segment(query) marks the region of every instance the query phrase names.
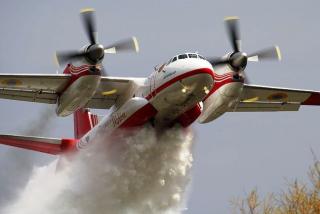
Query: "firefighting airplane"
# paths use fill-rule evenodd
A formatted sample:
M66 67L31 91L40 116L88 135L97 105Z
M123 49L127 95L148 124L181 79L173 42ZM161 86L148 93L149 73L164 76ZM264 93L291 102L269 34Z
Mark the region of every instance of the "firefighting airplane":
M282 111L298 111L301 105L320 105L320 92L313 91L263 86L247 84L244 72L248 61L281 60L280 50L277 46L265 49L256 53L248 54L242 51L237 17L229 17L225 19L228 34L233 49L231 53L219 58L205 58L197 53L185 53L174 56L168 62L156 67L152 74L146 78L127 78L106 76L101 64L105 55L126 51L138 51L138 43L135 37L105 47L98 42L93 9L84 9L80 14L90 43L79 51L57 52L57 59L60 64L67 64L63 74L0 74L0 98L50 104L56 104L56 112L58 116L74 115L74 139L67 139L47 138L31 136L0 135L0 144L3 144L55 155L61 155L81 150L85 148L101 133L112 135L116 130L142 126L149 123L154 127L160 129L176 125L187 127L196 121L200 123L209 123L227 112L259 112ZM96 109L110 109L109 114L101 119L97 115L90 113L89 108Z

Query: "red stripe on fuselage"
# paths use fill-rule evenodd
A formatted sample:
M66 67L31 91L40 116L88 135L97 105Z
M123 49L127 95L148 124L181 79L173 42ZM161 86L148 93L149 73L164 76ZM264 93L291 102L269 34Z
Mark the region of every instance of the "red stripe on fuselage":
M201 74L207 74L211 75L214 80L214 77L213 72L211 69L207 68L203 68L199 69L193 70L182 74L166 82L157 88L153 91L147 96L146 97L147 100L149 100L157 94L166 88L183 79L194 75Z
M204 101L212 94L218 90L218 89L227 84L237 82L242 82L243 84L243 79L240 80L236 79L233 78L233 73L232 72L222 75L221 76L223 76L223 78L215 79L214 86L208 94L204 99ZM215 77L220 75L218 75L215 74Z
M147 104L138 110L134 113L122 123L119 127L120 128L128 128L133 127L140 126L146 123L151 118L155 115L156 115L157 111L152 105L152 104L149 103Z

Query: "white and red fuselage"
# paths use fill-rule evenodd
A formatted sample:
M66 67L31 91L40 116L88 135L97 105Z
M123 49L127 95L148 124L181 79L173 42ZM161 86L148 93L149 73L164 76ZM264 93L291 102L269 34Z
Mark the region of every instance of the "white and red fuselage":
M214 70L211 64L201 56L195 53L185 53L177 56L160 66L147 78L137 78L135 86L127 92L130 96L119 104L113 106L110 110L109 114L100 121L93 120L88 132L75 142L75 146L77 150L85 148L100 132L107 136L120 128L127 128L139 126L149 122L154 126L161 129L162 128L171 127L176 124L187 127L197 120L202 123L208 122L216 118L225 112L230 105L237 100L241 91L243 79L235 78L234 73L227 65ZM64 72L74 75L73 80L65 91L61 96L57 109L57 113L70 112L75 111L78 104L85 104L93 95L100 82L100 76L95 74L90 74L90 66L83 65L78 67L69 64Z

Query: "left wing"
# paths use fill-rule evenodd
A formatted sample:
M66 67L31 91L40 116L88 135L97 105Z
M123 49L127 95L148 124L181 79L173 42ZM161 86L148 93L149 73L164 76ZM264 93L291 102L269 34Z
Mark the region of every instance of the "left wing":
M58 98L63 92L70 82L71 75L67 74L45 74L47 75L39 74L0 74L0 98L5 99L42 103L53 104L57 103ZM107 109L115 104L116 100L127 95L129 89L139 82L143 82L146 78L134 78L112 77L101 77L101 82L95 94L86 106L87 108Z
M281 88L265 86L253 85L249 85L245 84L243 88L242 94L240 98L240 102L231 107L228 111L254 112L258 112L273 111L298 111L301 104L302 105L320 105L320 92L308 90L291 89L287 88Z

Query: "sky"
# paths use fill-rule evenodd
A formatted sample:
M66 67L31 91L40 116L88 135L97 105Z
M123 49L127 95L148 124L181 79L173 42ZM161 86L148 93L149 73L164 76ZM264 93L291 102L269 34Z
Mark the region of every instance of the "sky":
M155 66L182 52L197 51L206 56L221 56L231 50L223 23L223 18L227 16L239 16L241 20L241 32L244 51L249 53L276 44L280 46L283 58L282 62L251 63L247 66L246 73L253 84L320 90L319 51L320 50L318 16L319 1L281 1L277 0L261 1L166 0L158 1L143 0L139 1L61 1L31 1L2 0L0 10L0 73L41 73L50 74L63 71L53 63L53 55L56 50L80 49L87 42L79 18L79 10L85 7L92 7L96 9L99 35L99 41L106 45L123 38L136 35L140 43L140 53L107 56L104 61L107 72L113 76L124 76L143 77L149 75ZM228 113L212 123L194 125L196 136L193 178L188 201L188 210L184 213L231 213L230 201L235 197L242 196L257 187L262 196L270 192L281 192L288 180L300 179L305 181L308 168L313 160L311 148L320 156L320 143L318 139L320 107L301 107L300 112L262 113ZM54 108L45 105L4 100L0 100L1 110L0 133L33 134L51 137L73 137L72 117L45 120L41 130L30 130L30 124L39 123L39 119L48 115ZM24 185L25 178L19 178L20 171L31 170L34 165L44 165L53 159L46 155L0 146L0 204L10 198L14 184Z

